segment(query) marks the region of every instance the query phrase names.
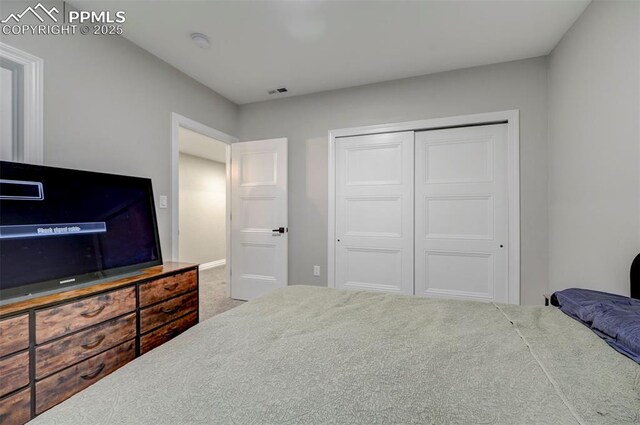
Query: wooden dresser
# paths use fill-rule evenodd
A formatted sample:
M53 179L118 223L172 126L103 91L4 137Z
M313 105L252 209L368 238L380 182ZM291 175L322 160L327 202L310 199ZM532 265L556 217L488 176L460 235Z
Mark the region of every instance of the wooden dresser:
M105 282L89 286L0 306L0 425L24 424L32 418L66 399L139 356L166 342L198 323L198 265L183 263L165 263L164 265L150 268L133 277Z

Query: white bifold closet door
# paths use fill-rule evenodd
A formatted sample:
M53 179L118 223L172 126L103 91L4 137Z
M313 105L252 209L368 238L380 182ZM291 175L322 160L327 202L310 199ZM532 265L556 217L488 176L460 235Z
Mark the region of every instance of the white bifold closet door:
M338 289L363 289L426 296L503 302L508 303L508 251L507 124L500 124L436 130L414 131L336 138L336 203L335 282Z
M413 132L393 133L340 138L336 145L336 281L336 287L342 289L360 289L408 294L413 294L413 252L413 181L414 177L413 162L414 139Z
M491 301L508 303L508 260L507 256L508 226L507 171L507 124L415 132L415 295Z

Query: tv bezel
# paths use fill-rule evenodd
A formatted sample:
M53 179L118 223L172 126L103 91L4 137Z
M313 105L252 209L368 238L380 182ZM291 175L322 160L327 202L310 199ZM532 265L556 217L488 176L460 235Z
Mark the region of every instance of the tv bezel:
M94 272L66 276L48 280L26 284L14 288L0 289L0 302L5 303L10 300L37 295L39 293L52 291L59 292L71 289L76 286L85 285L93 282L125 275L151 267L162 265L163 261L153 189L153 183L151 178L125 175L62 167L55 167L43 165L22 163L9 161L0 161L0 170L3 163L7 163L18 166L54 169L120 178L142 180L147 182L147 194L151 208L151 217L159 259L142 263L138 263L127 266L107 269Z

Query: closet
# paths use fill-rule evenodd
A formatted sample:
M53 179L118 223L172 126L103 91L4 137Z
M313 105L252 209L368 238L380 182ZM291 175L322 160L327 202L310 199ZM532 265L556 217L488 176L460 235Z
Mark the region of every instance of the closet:
M341 289L361 289L424 296L504 302L509 302L509 249L508 124L496 124L414 131L402 131L335 138L335 260L335 287Z

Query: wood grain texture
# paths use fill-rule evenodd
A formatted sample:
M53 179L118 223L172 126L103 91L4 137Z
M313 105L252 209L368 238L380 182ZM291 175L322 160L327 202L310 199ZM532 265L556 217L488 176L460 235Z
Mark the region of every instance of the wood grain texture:
M36 347L36 378L39 379L86 359L136 336L136 313L131 314L93 327L88 329L41 346Z
M140 310L140 333L146 333L190 312L195 311L198 307L198 295L195 290L186 294L168 300L159 304Z
M29 323L28 314L25 314L7 319L0 320L0 357L28 348L29 344Z
M30 402L31 398L30 389L26 389L0 400L0 424L5 425L21 425L27 422L31 419L31 415Z
M1 397L29 384L29 352L26 351L0 360L0 397Z
M140 346L141 353L143 354L165 343L196 324L198 320L198 311L187 315L141 337Z
M127 288L109 292L92 297L88 297L81 300L42 310L36 311L36 343L40 344L47 341L127 313L136 310L136 298L135 285Z
M197 269L170 276L140 285L139 289L140 307L144 307L167 299L197 289Z
M140 339L144 345L141 352L146 352L166 342L198 322L197 264L168 263L163 266L152 267L135 276L67 290L60 293L40 296L0 306L0 425L22 425L31 419L31 408L41 413L102 378L136 357L137 324L144 312L146 334ZM147 308L136 311L136 296L144 295ZM34 356L27 351L31 337L36 343ZM29 368L35 368L35 382L30 382ZM28 322L33 312L33 323ZM31 400L31 391L37 395Z
M141 273L126 278L118 279L84 287L75 289L70 289L66 291L54 294L40 296L36 296L30 299L10 303L0 307L0 316L11 314L32 308L39 308L52 304L66 301L83 296L90 295L100 292L118 288L138 282L189 269L197 269L197 265L189 263L168 262L163 265L149 268L141 270Z
M103 353L86 360L36 383L36 394L35 399L37 415L61 402L101 379L135 358L135 341L129 341Z

